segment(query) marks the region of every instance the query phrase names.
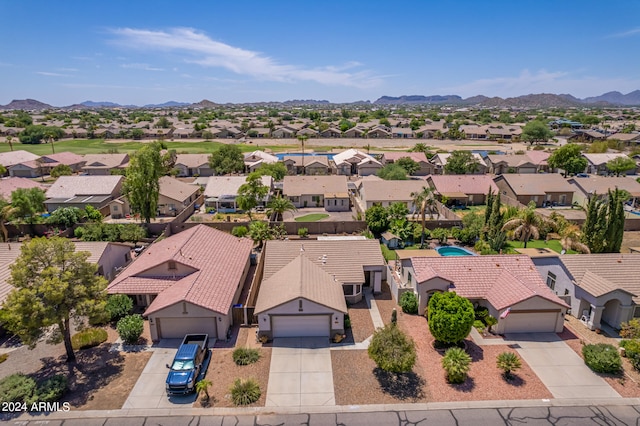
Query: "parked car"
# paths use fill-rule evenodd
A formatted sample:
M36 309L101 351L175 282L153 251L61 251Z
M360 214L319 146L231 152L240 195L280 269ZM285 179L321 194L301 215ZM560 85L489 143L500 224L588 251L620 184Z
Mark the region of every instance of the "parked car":
M170 369L166 381L166 391L168 395L182 395L191 393L195 391L195 385L202 370L203 365L208 353L208 334L188 334L184 338L177 352L171 365L166 366Z

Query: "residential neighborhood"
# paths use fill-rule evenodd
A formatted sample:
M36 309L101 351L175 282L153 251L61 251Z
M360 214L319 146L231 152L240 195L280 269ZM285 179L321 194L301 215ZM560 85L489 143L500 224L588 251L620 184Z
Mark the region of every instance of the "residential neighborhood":
M557 125L551 113L544 124L552 136L535 144L522 139L527 135L526 123L451 124L447 117L465 113L469 120L482 112L440 108L438 112L415 108L410 119L390 110L381 118L363 117L343 131L338 123L320 126L304 114L318 109L231 110L227 119L214 119L198 130L179 119L186 111L150 110L146 121L97 123L91 136L68 124L61 139L31 145L20 143L15 128L0 124L0 140L14 139L11 147L1 144L0 163L6 168L0 186L3 214L0 285L3 337L0 341L0 380L18 371L28 375L44 374L52 356L59 372L71 371L67 365L94 365L91 357L104 357L104 377L94 381L95 372L63 378L65 397L84 410L257 409L327 409L327 407L451 403L452 401L535 400L572 401L584 397L618 401L640 397L635 345L640 339L640 179L636 138L587 141L581 127ZM47 298L53 281L100 289L89 301L80 298L69 314L69 325L29 323L29 334L20 319L31 306L19 300ZM204 357L182 385L185 395L174 392L189 341L204 342ZM595 371L584 349L614 351L618 365L608 376ZM239 404L229 395L238 378L249 380L259 391L248 404ZM536 121L522 110L493 111L492 119ZM47 343L45 332L89 339L89 344ZM459 351L464 374L456 379L443 360ZM387 373L416 378L401 391L389 387ZM98 143L101 150L73 152L77 144ZM43 288L35 294L22 283L27 276ZM87 273L82 284L75 283L70 270ZM396 348L394 357L376 352L383 347ZM480 141L489 145L469 149L465 144ZM89 110L81 114L100 117L101 110ZM408 356L409 367L396 364Z

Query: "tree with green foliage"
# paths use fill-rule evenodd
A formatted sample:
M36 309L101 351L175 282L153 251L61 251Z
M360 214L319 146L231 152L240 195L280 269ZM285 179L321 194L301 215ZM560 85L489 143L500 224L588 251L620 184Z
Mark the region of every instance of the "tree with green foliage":
M3 198L0 197L0 231L2 232L3 242L8 242L8 230L5 224L19 211L16 209Z
M633 159L625 156L624 157L620 156L613 159L607 162L606 166L609 172L613 173L617 176L620 176L620 174L626 174L626 172L634 170L638 167L636 163Z
M8 282L15 288L9 293L2 307L1 318L7 329L19 336L22 341L31 347L35 346L42 335L53 327L53 333L48 340L57 343L63 340L68 362L75 362L75 356L71 340L71 323L72 319L78 326L85 316L91 317L104 310L105 306L107 281L97 274L97 265L88 262L89 252L76 252L74 244L65 238L53 237L49 239L43 238L35 238L22 246L20 255L11 267L11 277Z
M262 221L255 221L250 223L248 235L257 245L257 249L261 249L265 241L275 238L272 231L267 223Z
M382 370L394 373L403 373L410 372L415 364L416 360L416 351L414 341L400 330L396 325L389 324L382 328L378 328L374 333L368 348L368 355L376 364Z
M267 204L267 214L270 218L274 214L274 221L283 221L283 214L286 212L293 212L297 210L295 206L292 201L288 198L279 195L271 199Z
M506 379L510 379L513 377L512 373L517 370L521 368L521 361L517 354L513 352L503 352L498 355L496 359L497 367L502 370Z
M547 161L548 165L553 169L557 168L564 170L563 176L565 177L569 174L574 174L583 172L586 169L588 162L586 158L582 156L581 147L576 144L567 144L555 150L549 157Z
M373 206L366 210L365 215L365 219L368 228L373 234L378 235L386 231L389 227L388 213L385 208L378 204L374 204Z
M587 245L591 253L619 253L622 243L625 217L624 204L629 196L628 192L617 188L613 191L609 190L605 200L592 193L587 208L586 219L583 225L582 234L582 242Z
M447 379L449 383L456 384L464 383L467 377L468 372L469 372L472 360L471 356L463 349L458 347L452 347L447 350L441 361L443 367L447 374Z
M269 188L262 183L262 176L254 172L247 176L246 182L239 187L236 202L239 207L248 214L250 220L252 220L251 211L265 198L269 191Z
M140 314L134 314L122 317L117 323L116 328L119 335L122 340L127 344L133 344L137 343L144 330L144 320Z
M141 217L146 223L150 223L151 219L156 217L158 204L159 192L159 180L163 173L163 166L161 152L161 145L155 144L145 145L132 155L127 169L125 181L123 187L123 191L129 202L131 209L134 213L139 213Z
M403 168L408 175L412 175L420 169L420 165L415 161L409 157L403 157L399 159L394 163L396 164Z
M424 249L426 221L426 214L428 210L431 219L433 219L433 213L435 209L435 200L433 190L426 185L422 190L413 192L410 194L414 208L414 215L419 214L421 218L422 233L421 234L421 243L420 247Z
M454 150L448 158L444 168L446 174L461 174L474 173L478 170L479 166L478 160L471 152L463 150Z
M90 205L86 205L84 210L84 214L88 222L97 223L98 223L102 222L103 218L103 217L99 210L94 207Z
M549 128L547 124L541 121L534 120L527 123L522 129L521 140L527 142L528 142L532 145L535 143L546 142L553 137L553 132Z
M401 202L396 202L389 205L386 210L387 210L388 220L391 222L397 220L406 220L409 211L405 203Z
M64 134L63 130L57 127L53 126L33 125L29 125L22 131L18 135L20 142L24 144L39 144L51 137L54 139L58 139L63 138Z
M458 295L454 292L434 293L429 300L428 307L428 321L429 329L433 337L439 342L450 344L456 344L462 341L469 335L475 319L475 314L473 306L469 300Z
M50 173L51 178L56 178L56 179L61 176L69 176L73 174L71 167L65 164L59 164L53 168Z
M11 204L15 209L15 215L30 224L35 223L38 214L45 211L44 202L46 199L45 192L39 188L31 188L27 189L23 188L19 188L12 192L11 197Z
M61 225L66 229L76 224L81 222L84 217L84 211L76 207L58 207L55 211L51 213L49 217L46 219L46 223L56 225Z
M281 181L287 174L287 170L285 165L281 161L276 163L268 164L264 163L258 168L254 171L262 176L267 175L272 177L274 181Z
M376 175L382 179L387 180L408 180L407 172L404 168L399 165L395 163L391 163L386 165L382 168L377 171Z
M209 156L209 163L211 168L215 171L217 175L224 175L234 173L242 173L244 170L244 157L239 147L235 145L225 144Z

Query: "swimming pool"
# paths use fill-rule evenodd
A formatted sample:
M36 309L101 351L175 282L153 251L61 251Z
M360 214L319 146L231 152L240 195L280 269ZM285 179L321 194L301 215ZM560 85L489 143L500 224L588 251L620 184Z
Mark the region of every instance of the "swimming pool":
M436 250L440 256L450 257L451 256L475 256L476 254L466 249L460 247L454 246L444 246L442 247L437 247Z

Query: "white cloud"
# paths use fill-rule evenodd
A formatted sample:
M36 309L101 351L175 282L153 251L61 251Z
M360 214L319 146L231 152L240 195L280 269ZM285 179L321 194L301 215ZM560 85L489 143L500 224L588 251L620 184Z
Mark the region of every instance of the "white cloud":
M52 72L40 71L36 71L35 74L42 75L42 76L59 77L70 77L70 75L69 74L65 74Z
M121 64L122 69L123 68L130 69L137 69L147 71L164 71L164 69L160 68L153 67L148 64L144 63L130 63L128 64Z
M635 28L630 30L618 33L612 34L606 37L607 38L623 38L630 37L638 35L640 35L640 28Z
M251 76L256 79L283 82L312 81L326 85L365 88L375 87L381 83L381 77L374 75L369 71L347 71L362 65L356 62L350 62L336 66L328 66L316 68L308 68L300 66L283 64L259 52L247 50L216 41L202 33L190 28L174 28L167 31L157 31L129 28L111 30L118 38L118 42L127 47L133 47L147 50L152 49L193 55L185 61L207 67L221 67L238 74Z
M549 72L543 69L533 73L526 69L516 76L508 76L476 80L462 85L440 88L443 92L459 94L464 97L479 95L507 97L514 97L528 94L551 93L557 94L566 93L579 97L596 96L609 91L617 90L626 93L640 88L640 79L612 78L603 78L592 76L577 76L575 72L559 71Z

